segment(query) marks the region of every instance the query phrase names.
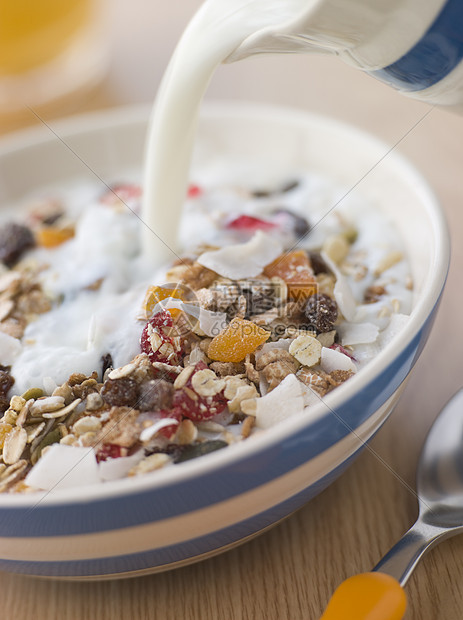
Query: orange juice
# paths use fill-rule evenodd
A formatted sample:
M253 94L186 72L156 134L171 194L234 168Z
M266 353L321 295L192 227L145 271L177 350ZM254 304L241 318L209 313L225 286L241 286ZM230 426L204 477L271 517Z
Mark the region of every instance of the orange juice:
M93 0L0 0L0 76L13 75L23 73L43 65L57 57L70 45L72 41L92 18Z

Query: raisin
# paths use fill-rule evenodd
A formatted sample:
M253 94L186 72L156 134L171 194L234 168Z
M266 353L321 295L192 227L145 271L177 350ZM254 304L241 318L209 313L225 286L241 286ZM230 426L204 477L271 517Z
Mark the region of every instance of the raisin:
M196 444L192 444L186 445L180 455L175 462L178 463L193 459L210 453L221 449L227 447L228 444L224 441L218 440L212 440Z
M313 252L308 252L309 257L312 268L315 275L322 273L328 273L329 271L328 267L326 263L320 253L315 251Z
M6 396L0 395L0 414L2 414L2 416L9 407L9 400Z
M311 228L309 222L303 217L287 209L281 208L273 211L274 219L277 223L281 223L284 227L288 227L298 239L307 235Z
M326 294L315 294L308 298L305 309L305 313L310 325L314 327L318 333L331 331L338 316L338 310L336 301Z
M123 406L132 407L136 404L138 396L138 386L135 380L128 377L124 377L119 379L107 379L102 388L100 394L109 405L122 407Z
M110 353L107 353L101 357L102 370L101 375L102 379L104 379L105 374L108 369L113 369L113 362L112 357Z
M158 411L162 409L171 409L174 391L173 384L163 379L158 379L145 382L140 387L140 391L137 408L143 411Z
M1 370L0 371L0 394L6 395L7 393L13 385L15 380L14 379L7 371Z
M24 252L34 246L35 242L33 234L29 228L12 222L6 224L0 228L0 259L6 266L11 267L20 259Z

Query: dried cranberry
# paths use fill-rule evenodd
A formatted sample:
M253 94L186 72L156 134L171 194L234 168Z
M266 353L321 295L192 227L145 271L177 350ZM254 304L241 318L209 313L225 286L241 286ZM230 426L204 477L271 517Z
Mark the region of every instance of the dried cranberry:
M127 203L132 204L135 202L138 203L142 193L142 188L136 184L124 183L120 183L109 188L100 198L100 202L109 206L115 206L121 202L125 204Z
M98 463L110 459L120 458L122 456L122 452L123 448L120 446L113 444L108 443L106 444L102 444L97 448L95 456Z
M0 394L2 394L6 395L7 393L13 385L15 380L14 379L7 371L1 370L0 371Z
M226 228L233 230L248 232L254 232L258 230L270 230L274 229L276 225L274 223L258 218L251 216L245 215L241 215L227 223Z
M310 225L306 219L290 210L282 208L278 208L272 213L274 221L281 226L289 229L297 238L304 237L310 230Z
M188 189L187 193L187 197L191 199L199 197L202 193L202 189L198 186L193 184L191 184Z
M135 380L127 377L116 379L107 379L102 388L100 393L106 403L112 406L125 406L132 407L137 404L138 392L138 386Z
M338 343L335 343L328 348L341 352L355 362L357 360L356 359L350 351Z
M207 420L222 412L227 407L227 401L222 391L213 396L202 396L193 389L192 380L195 373L208 367L204 362L198 362L195 366L194 371L188 380L185 386L180 389L175 390L173 401L173 411L179 413L195 422Z
M152 411L167 410L171 408L173 399L174 389L173 384L163 379L159 379L157 380L151 380L144 383L140 386L140 391L137 406L141 411Z
M152 363L159 362L173 365L177 365L182 352L182 343L179 336L169 335L172 333L173 321L171 314L164 310L155 314L146 324L140 339L141 351L147 354Z
M311 264L312 269L315 275L317 275L320 273L328 273L329 271L328 266L319 252L308 252L308 254Z
M305 311L306 316L311 326L315 328L317 332L327 332L332 330L338 315L338 310L336 301L326 294L316 294L309 297L306 304Z
M33 234L30 229L25 226L14 223L7 223L0 228L0 259L6 266L11 267L20 259L24 252L31 248L35 245L35 240Z

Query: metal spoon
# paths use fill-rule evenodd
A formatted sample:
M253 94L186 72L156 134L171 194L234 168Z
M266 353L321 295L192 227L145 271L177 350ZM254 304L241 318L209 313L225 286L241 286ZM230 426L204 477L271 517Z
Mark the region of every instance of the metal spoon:
M405 597L401 589L406 583L415 567L424 554L442 540L463 532L463 389L459 390L445 406L431 428L422 451L417 471L417 493L419 500L419 515L417 521L390 551L383 558L370 573L349 578L335 592L322 619L330 620L340 617L346 618L354 617L359 620L373 617L378 620L403 617L405 606ZM366 605L364 595L365 588L369 588L369 599ZM375 584L375 572L379 576Z
M460 389L445 406L434 423L428 435L420 457L417 473L417 493L419 500L419 515L417 521L399 541L383 558L373 570L391 575L403 586L408 580L412 572L423 555L439 542L463 531L463 389Z

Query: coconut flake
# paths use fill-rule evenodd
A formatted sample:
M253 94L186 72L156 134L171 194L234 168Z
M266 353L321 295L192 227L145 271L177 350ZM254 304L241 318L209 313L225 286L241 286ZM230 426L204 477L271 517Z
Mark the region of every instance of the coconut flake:
M140 440L143 442L147 442L153 437L161 430L166 427L174 425L178 425L180 423L176 419L172 418L163 418L143 430L140 435Z
M351 345L371 343L375 342L377 339L379 334L379 330L378 326L372 323L366 322L364 323L344 323L338 327L338 331L341 337L342 343L344 345Z
M357 305L350 287L347 280L337 266L325 252L320 253L324 261L335 276L336 280L333 293L339 308L344 317L349 321L354 321L357 311Z
M126 477L129 471L143 459L144 455L144 450L139 450L132 455L127 457L112 458L102 461L98 464L99 474L102 481L110 481Z
M76 447L59 444L53 444L39 460L26 477L25 482L28 486L47 491L60 490L101 483L98 466L93 448Z
M259 230L254 235L248 242L224 247L217 250L209 251L205 252L198 257L197 262L224 277L236 280L241 278L254 277L258 275L262 272L263 268L274 260L283 252L283 246L279 241L263 232Z
M304 395L303 384L297 379L295 375L290 374L274 389L262 397L256 399L256 426L262 429L268 428L283 420L295 415L302 414L304 407Z
M0 365L11 366L20 354L22 350L22 346L19 340L3 332L0 332Z
M339 351L334 349L323 347L321 354L321 360L320 365L325 372L329 373L335 370L343 370L356 372L357 368L351 358Z

